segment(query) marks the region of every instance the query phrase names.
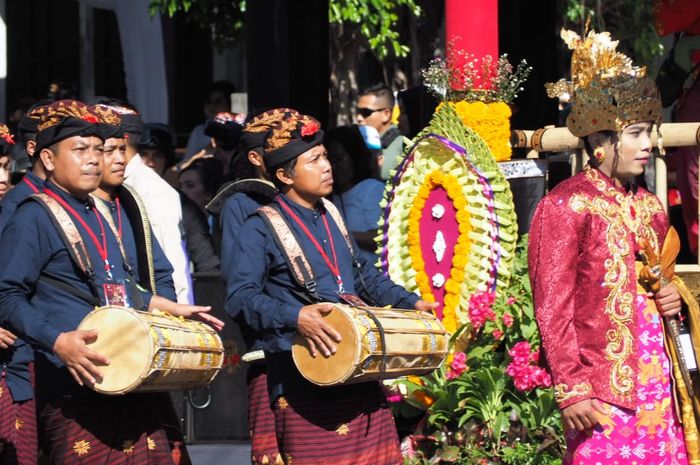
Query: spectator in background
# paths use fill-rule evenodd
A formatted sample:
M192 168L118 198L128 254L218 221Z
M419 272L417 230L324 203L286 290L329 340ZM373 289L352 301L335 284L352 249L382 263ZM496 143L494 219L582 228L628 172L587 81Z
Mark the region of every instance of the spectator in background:
M190 263L192 272L219 272L220 261L215 251L210 234L210 229L205 212L198 204L181 191L174 191L178 193L179 204L182 214L182 225L185 243L185 250ZM162 178L165 174L167 169L175 164L175 135L167 125L156 123L147 123L139 148L145 165L151 168ZM200 158L192 163L204 160ZM189 179L191 175L187 175L185 179ZM222 171L220 164L218 170Z
M220 161L223 167L223 176L228 179L232 177L230 174L232 159L242 133L242 126L237 121L237 116L229 112L222 112L217 114L214 118L207 121L204 128L204 133L211 138L211 146L213 150L213 156Z
M210 87L203 105L203 111L206 119L214 119L218 113L231 111L231 94L236 91L236 87L229 81L222 80L214 82ZM188 139L184 159L188 159L208 147L211 141L211 137L206 135L204 131L204 124L198 124L192 131Z
M206 206L216 194L223 181L224 166L220 160L212 156L198 158L196 159L190 159L191 163L183 164L179 177L179 190L199 207L203 214L206 214Z
M0 199L2 199L10 188L10 167L11 159L9 153L10 148L15 144L13 137L6 125L0 123Z
M432 117L439 102L437 98L431 93L427 87L423 85L419 85L399 92L397 96L397 100L400 111L398 125L401 134L407 138L412 139L422 130L428 125Z
M361 92L357 105L356 114L358 124L370 126L376 129L381 139L381 146L384 157L384 161L381 171L381 178L387 179L390 171L394 169L398 163L403 152L403 140L397 126L392 123L392 114L395 103L394 95L391 89L384 84L375 84Z
M334 180L332 200L343 216L350 231L360 247L365 251L374 252L376 245L374 241L381 211L379 204L384 192L384 184L380 179L379 172L382 161L381 143L378 133L372 126L353 126L336 127L328 132L324 140L331 162Z

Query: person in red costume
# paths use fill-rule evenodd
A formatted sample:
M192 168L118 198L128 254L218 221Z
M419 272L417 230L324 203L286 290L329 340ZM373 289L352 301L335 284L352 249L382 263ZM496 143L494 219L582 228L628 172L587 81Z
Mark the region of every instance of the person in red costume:
M675 33L677 37L670 59L675 63L681 73L688 73L684 83L684 90L676 103L674 117L675 122L695 122L700 121L700 65L700 2L696 0L656 0L655 11L656 28L660 37ZM683 219L685 223L690 247L694 255L698 255L698 155L698 147L678 147L673 155L676 166L677 185L681 194Z
M643 68L635 67L626 56L616 51L617 43L606 33L590 32L583 38L570 31L562 31L562 37L572 51L572 82L561 81L547 86L550 97L570 93L572 106L566 125L573 134L582 138L592 161L583 171L558 185L540 202L531 223L529 245L529 266L536 314L544 354L562 416L567 445L564 464L688 464L682 427L675 413L671 381L671 363L665 352L662 318L679 313L682 301L678 290L672 283L649 295L637 282L643 244L648 244L659 255L669 224L659 199L633 182L651 158L651 130L661 124L662 111L657 89Z

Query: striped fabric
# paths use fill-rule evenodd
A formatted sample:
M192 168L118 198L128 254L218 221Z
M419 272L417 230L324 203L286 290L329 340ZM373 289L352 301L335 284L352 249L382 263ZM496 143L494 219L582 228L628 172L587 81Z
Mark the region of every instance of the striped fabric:
M0 465L36 465L38 457L38 443L37 439L35 403L34 399L22 402L14 402L3 375L0 379Z
M392 414L386 404L386 398L378 383L373 382L354 385L324 388L313 388L303 393L278 397L273 404L279 448L286 465L399 465L403 463L396 428Z
M165 425L169 421L162 411L163 399L160 394L131 394L115 397L93 394L74 398L64 397L55 399L47 404L42 410L39 418L43 434L42 445L50 465L175 465L174 457L180 454L171 453Z
M252 465L282 465L282 460L278 449L275 428L275 417L270 405L267 381L266 365L251 365L248 370L248 416L251 440L252 460Z

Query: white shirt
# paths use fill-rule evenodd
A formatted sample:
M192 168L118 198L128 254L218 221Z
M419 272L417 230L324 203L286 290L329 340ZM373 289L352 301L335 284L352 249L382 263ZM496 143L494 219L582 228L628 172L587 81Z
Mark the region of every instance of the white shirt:
M129 162L125 169L125 178L124 182L134 188L143 200L151 225L154 235L172 266L174 270L172 275L178 302L188 304L193 302L190 290L190 276L186 252L184 247L182 221L182 211L179 193L173 188L154 171L144 164L138 153Z

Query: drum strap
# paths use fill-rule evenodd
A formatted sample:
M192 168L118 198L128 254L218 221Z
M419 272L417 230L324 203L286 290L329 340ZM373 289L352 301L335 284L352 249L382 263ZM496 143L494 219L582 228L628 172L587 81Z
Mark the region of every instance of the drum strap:
M42 274L39 279L49 284L67 291L84 300L88 300L92 306L96 299L97 305L100 302L94 272L90 258L82 238L75 224L63 207L54 199L44 193L36 193L29 197L43 207L48 214L55 226L72 260L85 275L92 294L91 299L87 299L87 296L83 292L68 285L49 276Z
M387 352L386 345L385 332L380 320L376 316L373 311L365 307L360 308L373 320L376 326L379 333L380 341L381 346L382 350L381 362L379 374L380 380L385 380L385 375L387 363Z
M257 210L268 225L273 234L273 237L277 245L282 252L295 280L306 289L312 300L316 302L322 301L318 292L314 273L302 249L298 238L280 212L277 208L272 205L267 205L261 207Z
M282 252L295 280L306 289L312 299L312 303L321 300L317 290L317 285L313 271L302 249L298 238L282 214L273 204L260 207L258 211L273 233L274 240ZM333 203L323 197L322 202L324 207L331 217L340 231L351 254L353 267L356 268L366 297L374 305L378 304L371 298L363 277L359 270L361 267L344 221L340 213Z

